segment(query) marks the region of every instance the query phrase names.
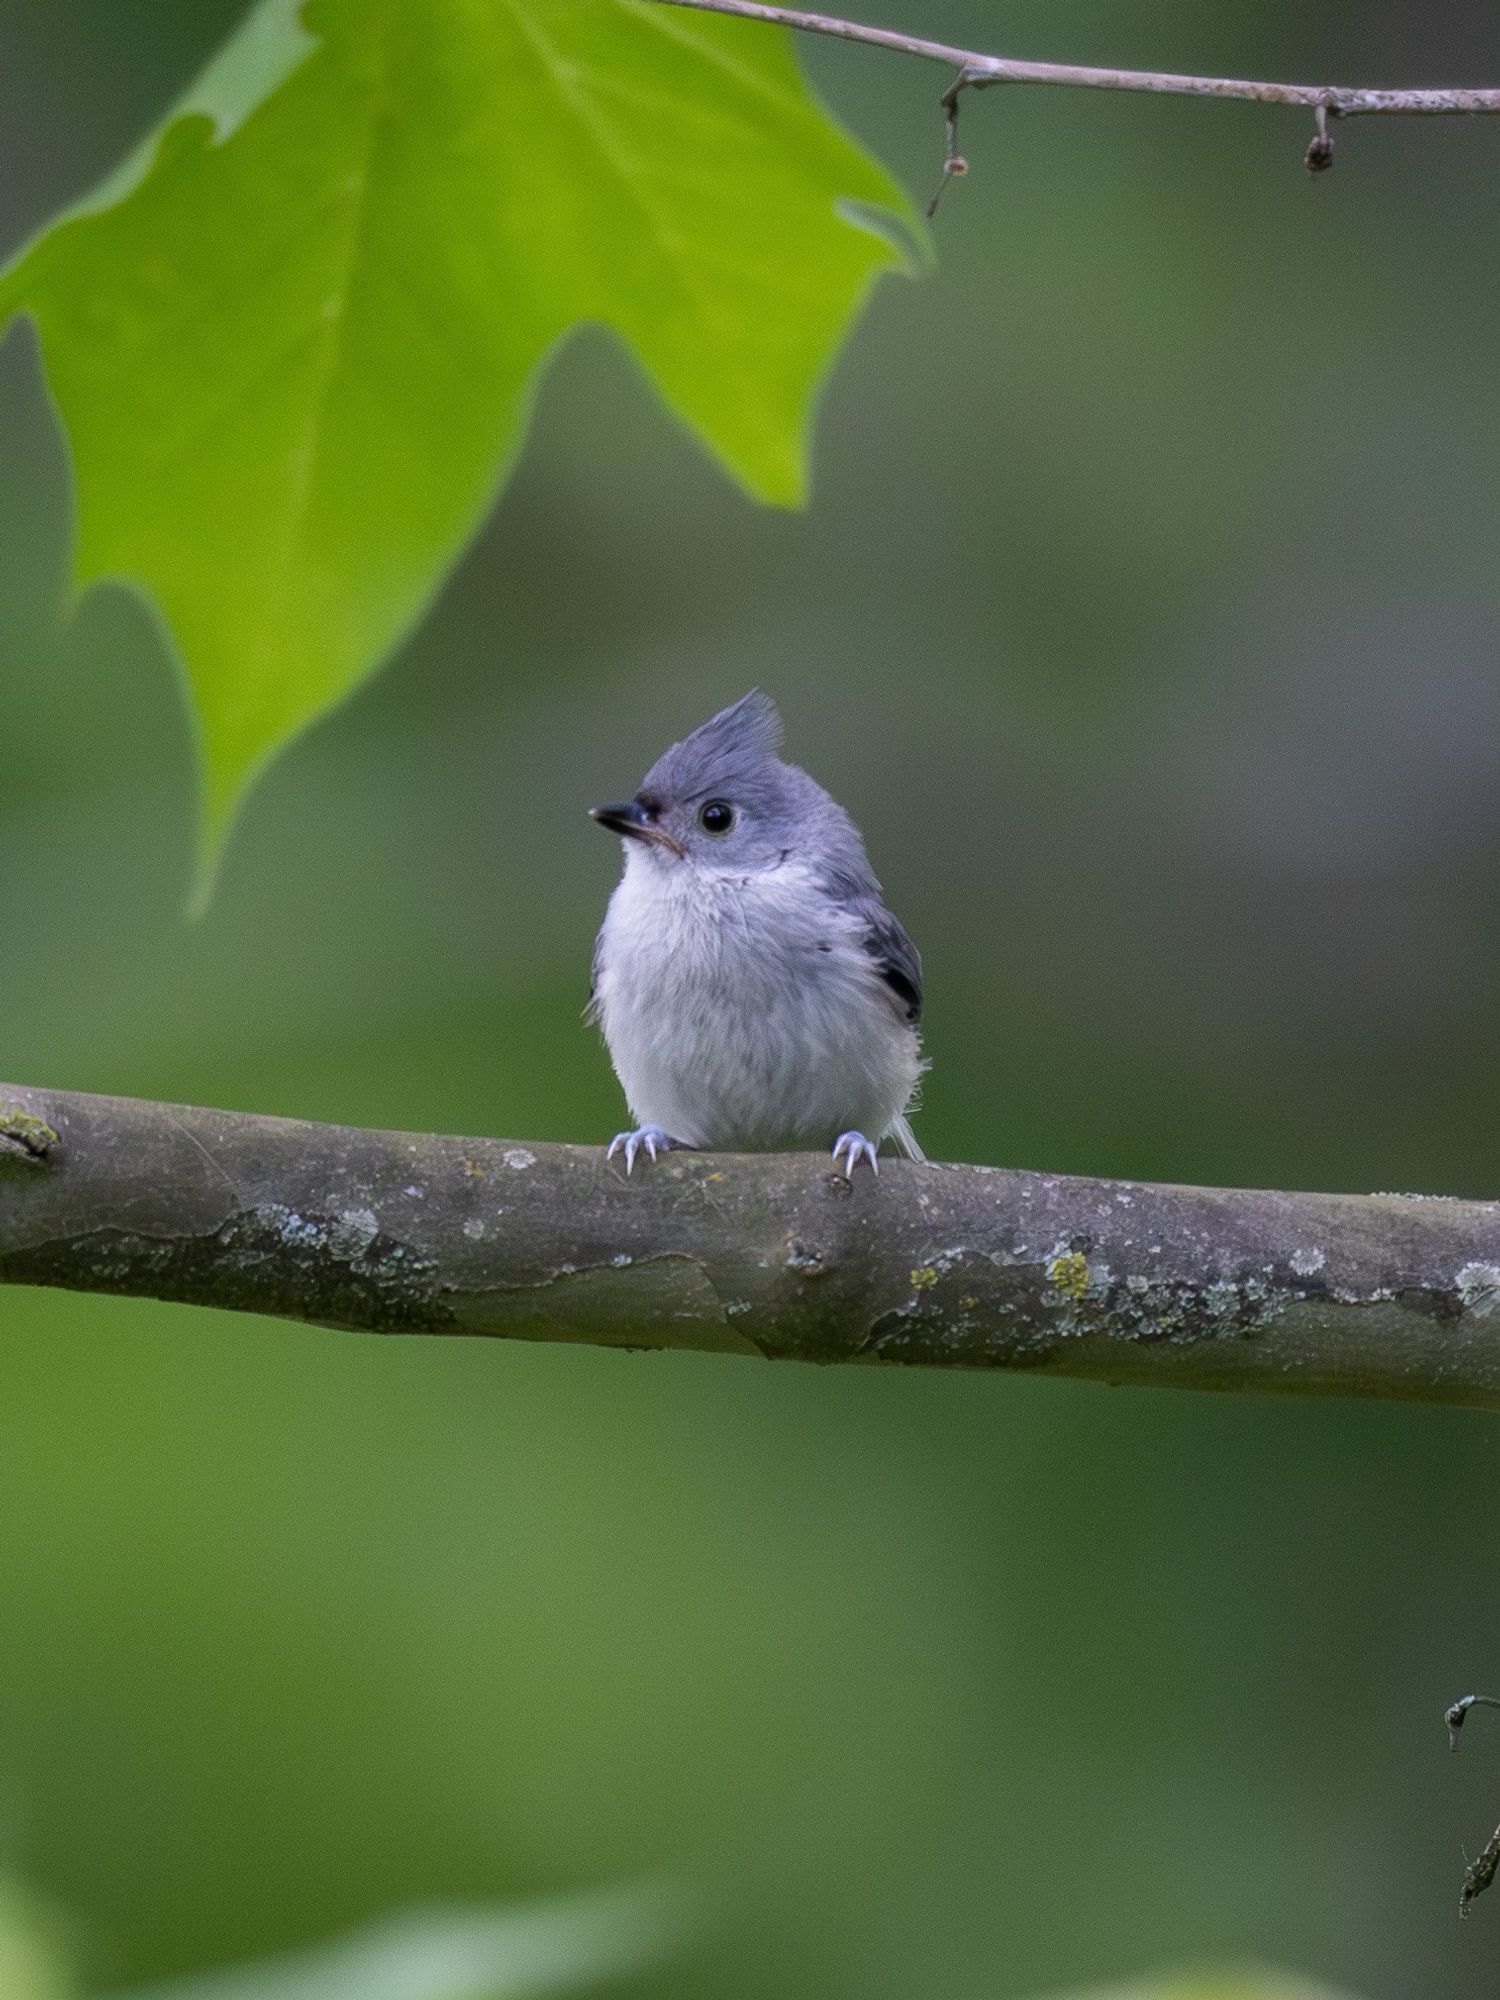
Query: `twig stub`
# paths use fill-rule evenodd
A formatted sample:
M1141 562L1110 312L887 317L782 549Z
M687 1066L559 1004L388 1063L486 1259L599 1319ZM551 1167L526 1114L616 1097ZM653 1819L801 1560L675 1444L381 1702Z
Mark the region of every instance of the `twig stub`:
M1500 1708L1500 1698L1479 1694L1469 1694L1452 1703L1443 1715L1450 1733L1450 1749L1456 1752L1459 1747L1459 1734L1470 1710L1477 1705Z
M1327 171L1334 163L1334 145L1329 130L1329 115L1337 115L1337 106L1326 102L1318 105L1315 110L1316 132L1306 151L1305 162L1309 171L1315 174Z

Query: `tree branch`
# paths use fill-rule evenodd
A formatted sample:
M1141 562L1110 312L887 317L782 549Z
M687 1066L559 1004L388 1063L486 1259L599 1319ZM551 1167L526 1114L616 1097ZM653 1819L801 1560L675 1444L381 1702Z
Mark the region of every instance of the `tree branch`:
M1398 89L1286 84L1019 60L964 49L928 39L840 18L747 0L656 0L656 4L672 5L767 23L852 41L942 63L957 70L962 87L981 88L998 84L1037 84L1254 101L1300 107L1342 117L1377 114L1436 115L1500 113L1500 89L1440 88Z
M1393 1195L1366 1197L1162 1187L984 1168L890 1163L849 1183L817 1155L669 1155L627 1180L595 1148L386 1133L128 1100L0 1087L0 1282L160 1298L371 1332L485 1335L805 1359L1007 1368L1125 1383L1346 1393L1500 1406L1500 1204Z

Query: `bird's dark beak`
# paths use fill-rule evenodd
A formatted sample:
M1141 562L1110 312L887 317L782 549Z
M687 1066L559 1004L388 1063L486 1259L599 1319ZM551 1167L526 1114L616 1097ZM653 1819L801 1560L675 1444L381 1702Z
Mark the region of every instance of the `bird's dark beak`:
M684 852L677 842L661 828L647 808L635 799L623 803L597 806L590 809L590 817L603 827L622 836L665 848L680 858Z
M651 819L645 808L637 801L632 800L621 804L601 805L590 809L590 817L608 830L630 837L642 838L651 824Z

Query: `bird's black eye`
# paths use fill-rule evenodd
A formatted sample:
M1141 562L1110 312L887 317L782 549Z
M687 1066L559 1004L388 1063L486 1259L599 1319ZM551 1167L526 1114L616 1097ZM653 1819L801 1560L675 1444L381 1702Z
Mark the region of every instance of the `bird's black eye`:
M708 801L700 810L699 821L704 830L712 835L722 835L728 832L734 823L735 815L732 807L723 800Z

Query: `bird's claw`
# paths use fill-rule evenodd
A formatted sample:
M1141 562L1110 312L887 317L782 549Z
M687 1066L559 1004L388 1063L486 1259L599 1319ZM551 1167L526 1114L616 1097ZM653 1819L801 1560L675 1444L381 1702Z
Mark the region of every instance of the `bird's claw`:
M856 1129L842 1133L836 1140L831 1151L835 1168L851 1181L856 1167L862 1160L867 1162L872 1172L878 1176L877 1146Z
M632 1173L638 1154L643 1150L654 1163L659 1153L676 1149L681 1143L657 1125L647 1125L640 1128L617 1134L608 1147L606 1160L610 1161L623 1151L627 1178Z

